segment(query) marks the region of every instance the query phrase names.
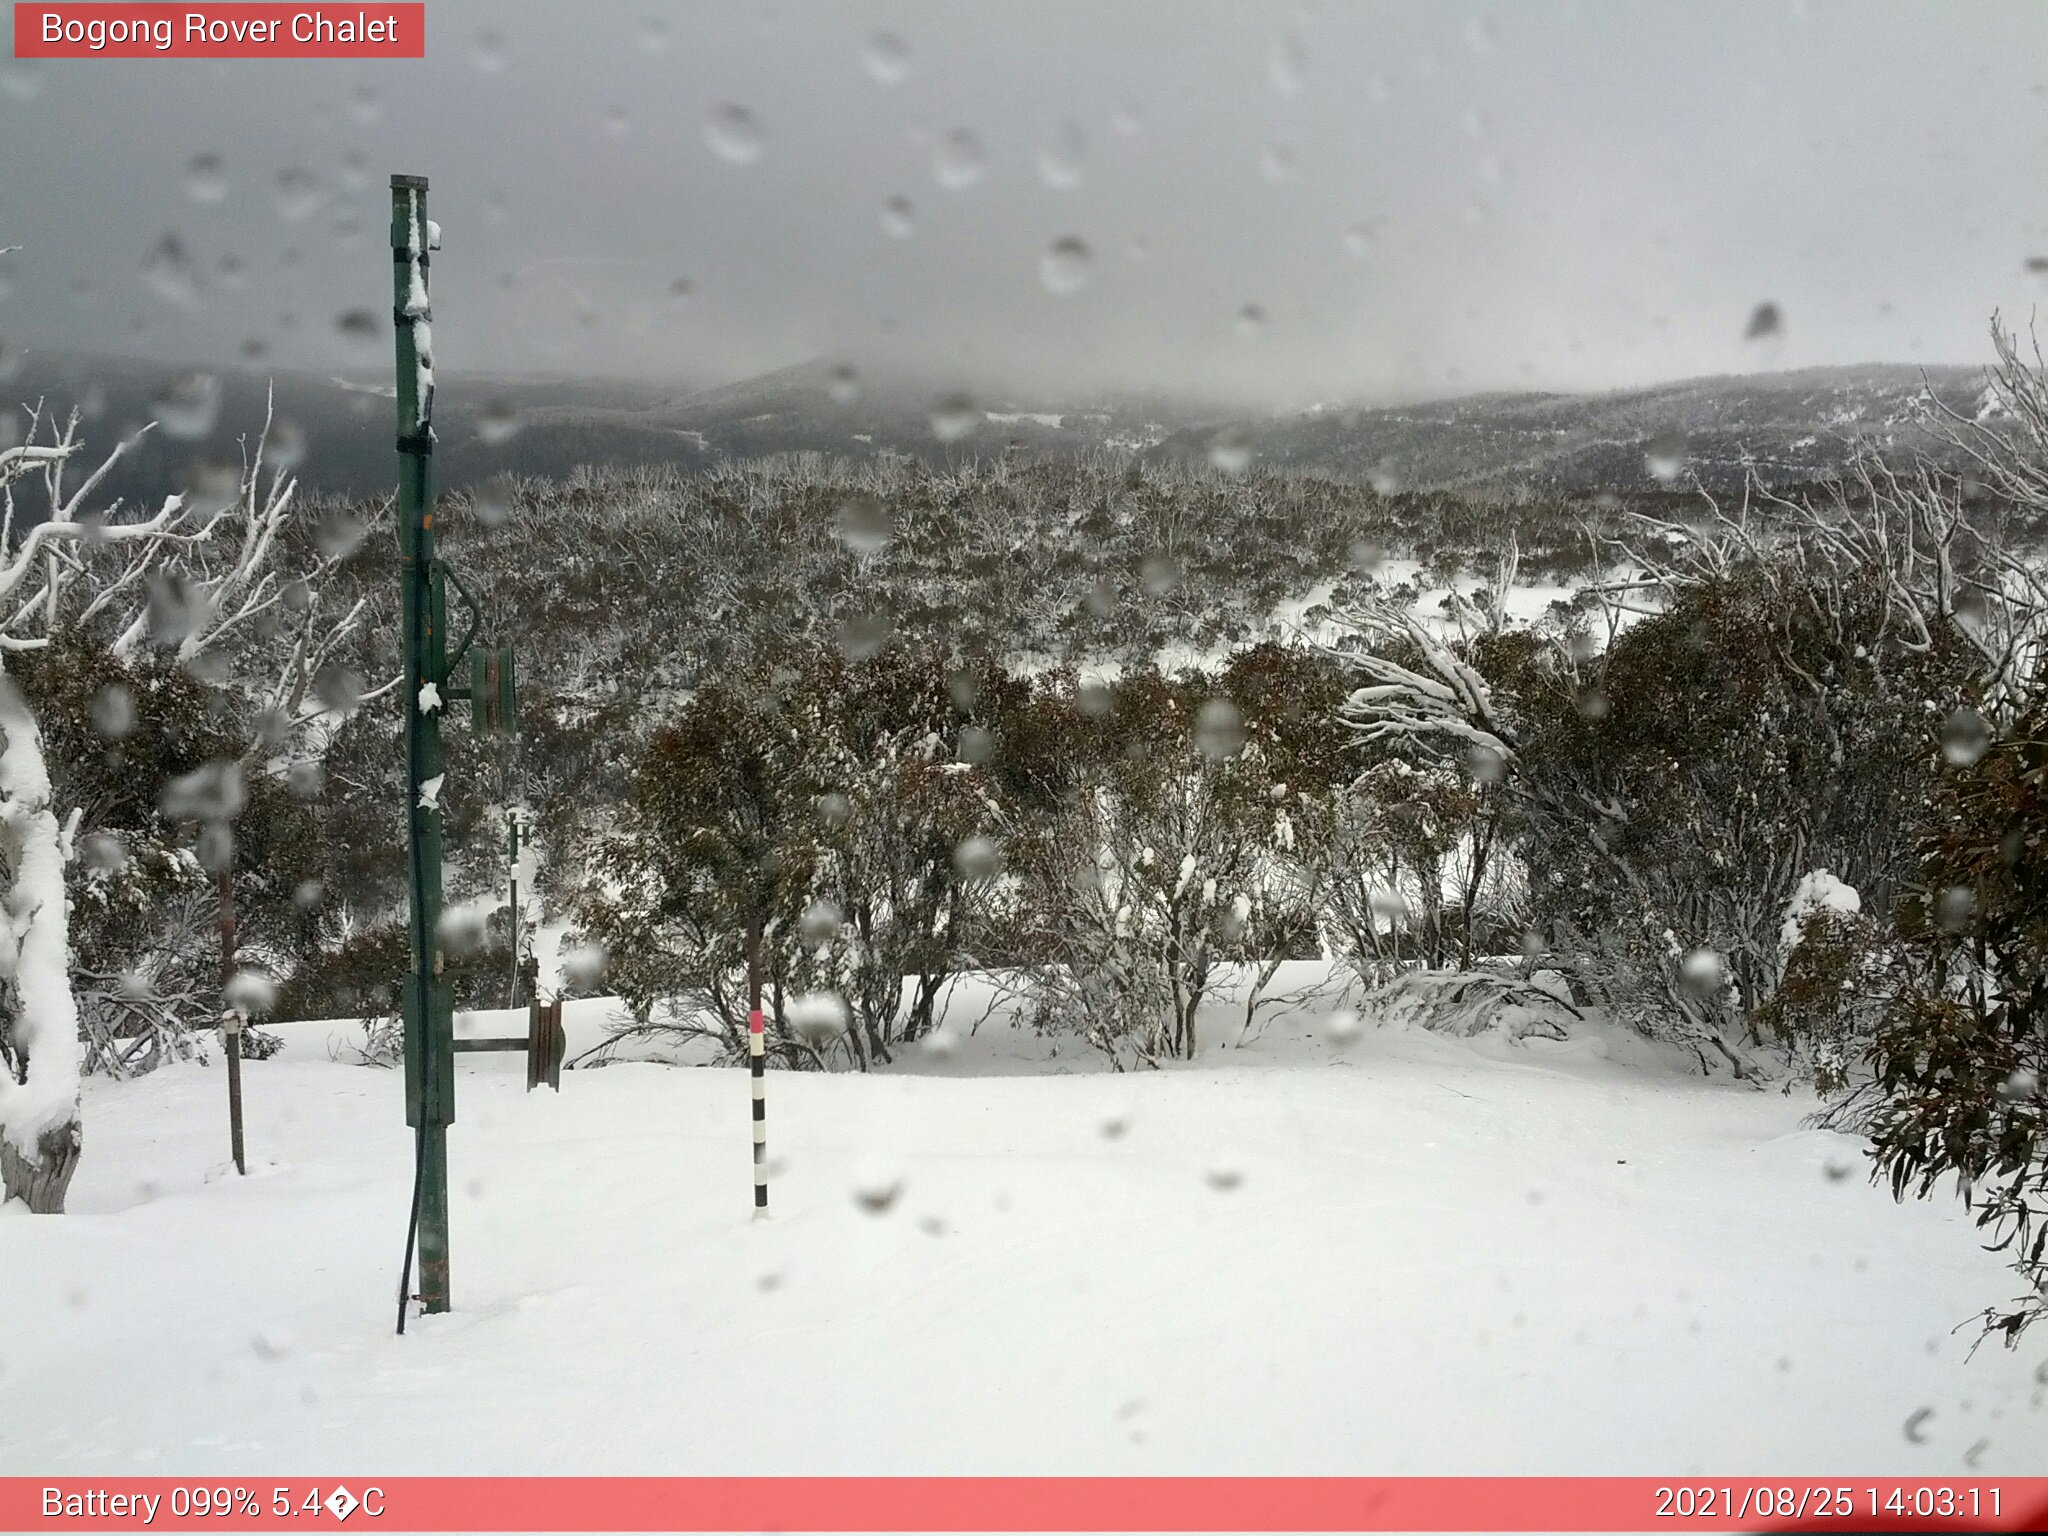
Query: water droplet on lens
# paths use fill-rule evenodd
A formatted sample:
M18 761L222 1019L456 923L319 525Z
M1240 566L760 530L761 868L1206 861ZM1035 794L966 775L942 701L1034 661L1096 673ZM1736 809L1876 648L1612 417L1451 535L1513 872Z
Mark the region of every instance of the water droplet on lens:
M1069 118L1061 126L1052 142L1039 151L1037 163L1041 178L1054 190L1071 190L1079 186L1083 180L1088 146L1085 130L1076 122Z
M1701 996L1711 996L1721 989L1725 975L1724 963L1719 953L1711 948L1701 947L1689 952L1683 959L1680 969L1680 981L1690 991Z
M472 48L471 57L476 70L487 75L496 75L504 70L506 63L506 50L504 38L495 31L487 30L478 34Z
M200 307L199 285L196 272L179 235L166 231L145 257L141 269L146 282L160 297L184 309L195 310Z
M171 379L151 401L152 413L167 436L183 440L201 439L212 431L218 416L222 392L218 377L205 373L193 373Z
M1155 553L1147 556L1141 564L1140 572L1142 586L1149 595L1162 596L1174 590L1182 581L1182 571L1178 562L1165 553Z
M1351 256L1362 257L1371 250L1378 237L1378 220L1357 220L1346 226L1343 235L1343 242L1346 250Z
M224 175L222 157L214 152L195 156L186 164L186 192L193 202L203 206L217 205L224 200L228 192L228 185Z
M909 240L915 234L915 209L909 198L896 194L885 201L880 212L879 221L882 230L893 239Z
M1291 181L1298 178L1301 170L1299 152L1293 145L1285 142L1276 142L1268 147L1261 156L1260 170L1265 179L1271 182Z
M1292 96L1299 94L1304 87L1306 75L1306 51L1298 35L1291 32L1274 41L1267 54L1267 76L1272 87L1279 95Z
M832 401L836 404L843 406L854 403L859 393L857 371L850 365L841 364L833 367L828 375L827 391Z
M1241 713L1229 699L1215 698L1206 702L1198 712L1195 730L1196 743L1204 756L1212 761L1221 761L1233 758L1241 752L1246 742L1246 734Z
M970 130L961 127L947 134L934 151L933 174L940 186L948 190L962 190L979 181L986 172L986 157L979 138Z
M799 931L805 943L815 948L836 937L844 923L844 915L840 908L830 900L822 898L811 903L799 918Z
M955 442L971 433L984 419L984 412L965 393L953 392L934 403L930 417L933 433L938 440L945 443Z
M846 1032L851 1024L850 1013L844 1000L836 993L822 992L793 996L785 1006L785 1018L792 1032L814 1048L821 1050Z
M1782 314L1778 305L1773 302L1765 301L1757 305L1752 312L1744 331L1744 340L1753 341L1775 336L1781 332L1783 324Z
M109 739L122 739L132 732L138 718L133 692L121 683L109 683L98 689L91 706L91 718L95 731Z
M1089 278L1092 258L1088 245L1077 237L1067 236L1053 242L1040 259L1040 275L1044 286L1054 294L1064 296L1073 294L1085 286Z
M324 197L318 183L310 171L301 167L286 167L279 172L275 184L274 206L281 217L290 222L302 221L318 209Z
M1689 447L1685 435L1675 429L1659 434L1645 446L1645 466L1651 476L1661 484L1670 484L1680 476L1685 468Z
M494 399L485 404L477 416L476 423L479 441L485 446L494 447L509 441L519 433L521 425L520 417L506 401Z
M841 504L835 520L835 530L839 539L848 549L861 554L875 554L887 548L893 533L892 521L888 509L875 497L862 495Z
M1001 872L1003 865L1001 850L994 840L984 835L975 834L957 843L953 856L954 869L962 878L971 880L991 878Z
M862 615L843 620L837 627L836 636L840 650L847 660L857 662L868 660L879 653L893 636L893 624L887 615Z
M718 157L732 164L750 163L760 159L765 145L765 134L753 113L743 105L728 103L718 107L710 114L705 126L706 142Z
M894 1166L877 1159L867 1159L855 1174L853 1193L857 1205L864 1211L873 1215L884 1214L896 1204L903 1192L904 1178Z
M1960 767L1972 767L1985 756L1991 745L1990 730L1982 715L1965 705L1952 712L1943 723L1940 735L1943 755L1950 763Z
M1212 436L1208 445L1207 454L1210 465L1225 474L1232 475L1242 474L1249 466L1252 455L1251 444L1237 428L1223 428Z
M861 52L861 63L870 78L884 86L894 86L906 79L911 71L912 57L910 47L899 34L884 31L870 37Z
M1248 302L1239 309L1236 318L1236 326L1239 334L1249 339L1257 337L1267 323L1267 315L1263 306L1256 302Z

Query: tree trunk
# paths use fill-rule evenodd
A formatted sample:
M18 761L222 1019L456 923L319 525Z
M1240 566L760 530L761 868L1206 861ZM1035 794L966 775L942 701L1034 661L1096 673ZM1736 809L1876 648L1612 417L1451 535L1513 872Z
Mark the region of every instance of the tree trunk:
M21 1199L35 1214L62 1214L67 1192L82 1150L82 1126L76 1118L45 1133L39 1141L37 1161L30 1163L4 1135L0 1135L0 1182L4 1182L4 1200Z

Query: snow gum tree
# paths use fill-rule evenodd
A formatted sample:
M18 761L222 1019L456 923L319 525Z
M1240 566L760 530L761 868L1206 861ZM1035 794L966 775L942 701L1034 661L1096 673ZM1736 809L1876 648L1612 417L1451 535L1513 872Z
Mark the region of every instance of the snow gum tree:
M313 672L355 620L322 618L309 584L284 569L296 482L263 461L269 422L238 472L199 477L190 491L165 498L154 513L93 505L94 493L143 434L130 438L74 483L69 476L85 450L76 413L59 426L36 411L21 445L0 453L0 1175L5 1195L38 1212L60 1212L81 1153L80 1084L83 1056L68 873L86 807L64 801L49 757L46 724L8 666L55 647L100 648L119 659L153 650L194 674L226 675L237 653L263 656L261 750L274 750L317 711L308 696ZM228 762L208 780L218 788L239 785L239 765ZM224 828L242 798L224 790L215 809Z

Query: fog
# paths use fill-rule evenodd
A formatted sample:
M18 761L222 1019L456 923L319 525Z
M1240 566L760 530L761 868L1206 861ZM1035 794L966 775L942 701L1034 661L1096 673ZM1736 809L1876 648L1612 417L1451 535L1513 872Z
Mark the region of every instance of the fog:
M581 6L431 1L425 61L70 61L0 65L0 246L15 245L0 306L0 345L368 372L387 368L382 326L353 341L338 316L388 311L387 174L425 173L445 244L434 273L443 368L718 382L822 356L1058 393L1116 387L1198 393L1275 406L1511 388L1598 388L1704 373L1861 361L1977 362L1994 307L2021 321L2048 289L2048 213L2048 9L2033 4L1345 5L1086 3Z

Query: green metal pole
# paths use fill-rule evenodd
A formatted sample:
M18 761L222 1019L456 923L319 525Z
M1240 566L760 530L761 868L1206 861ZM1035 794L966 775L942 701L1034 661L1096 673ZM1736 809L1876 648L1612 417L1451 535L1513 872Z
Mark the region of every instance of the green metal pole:
M429 239L426 177L394 175L391 179L399 482L397 506L402 563L409 845L412 881L411 928L412 973L407 988L408 1121L417 1131L416 1208L420 1301L426 1314L450 1308L446 1127L452 1120L452 1019L439 931L442 903L442 816L438 801L443 771L439 708L422 708L424 685L431 683L445 700L448 682L434 531L431 316L426 303Z

